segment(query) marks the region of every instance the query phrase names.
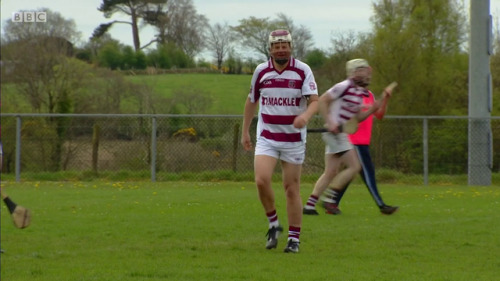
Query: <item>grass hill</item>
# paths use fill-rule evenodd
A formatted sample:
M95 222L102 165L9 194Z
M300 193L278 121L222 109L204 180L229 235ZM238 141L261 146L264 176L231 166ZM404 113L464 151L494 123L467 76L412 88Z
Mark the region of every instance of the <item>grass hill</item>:
M243 113L245 99L248 94L250 85L251 75L233 75L212 73L201 74L197 73L191 74L172 74L150 75L126 76L131 82L148 85L152 87L154 94L166 98L170 98L177 94L181 94L186 91L209 95L212 99L213 103L206 114L220 114L224 115L239 114Z
M125 76L125 80L138 84L146 85L150 86L155 97L166 98L171 98L177 95L185 93L196 93L202 95L210 95L212 102L206 112L199 112L204 114L239 115L243 113L244 103L249 90L251 75L233 75L214 73L184 73L182 74L169 74L147 75ZM24 95L19 94L13 83L1 83L2 112L7 113L33 113L29 102ZM129 100L122 100L122 113L137 113L137 104L131 104Z

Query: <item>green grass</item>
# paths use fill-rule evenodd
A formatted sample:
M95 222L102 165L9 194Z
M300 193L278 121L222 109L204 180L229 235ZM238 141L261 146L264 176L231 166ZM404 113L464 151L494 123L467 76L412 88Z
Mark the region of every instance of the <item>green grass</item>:
M267 222L252 182L165 182L159 183L137 182L3 182L2 187L17 203L30 208L33 214L32 225L22 230L14 228L4 203L1 209L1 247L6 252L1 255L1 279L10 281L23 280L248 280L495 280L500 272L500 212L500 191L498 187L437 186L419 187L396 185L381 185L384 199L390 204L398 204L402 209L392 217L380 215L365 187L352 184L341 206L343 214L339 216L324 215L304 217L301 238L301 252L295 255L282 253L287 235L282 236L277 250L264 250ZM274 183L280 222L287 227L284 196L280 183ZM312 184L304 183L301 192L304 202L312 189Z
M91 182L98 181L119 181L123 182L132 181L151 181L151 170L130 170L104 171L97 174L91 171L71 171L49 172L22 172L20 176L20 181L72 181ZM179 181L195 182L204 181L212 182L227 181L241 182L254 180L254 174L252 170L237 172L230 170L218 170L216 171L188 172L171 172L157 171L155 175L158 182ZM383 184L407 186L424 186L423 174L407 174L392 170L380 168L376 171L378 184ZM434 186L445 186L462 185L468 182L466 174L451 175L445 174L431 174L428 179L429 185ZM312 173L303 173L301 176L301 182L314 184L322 173ZM16 181L16 176L14 172L2 174L2 181ZM500 186L500 173L492 173L492 185ZM281 180L281 175L278 169L273 175L273 180L277 181ZM363 184L361 177L356 176L352 183L357 184Z
M151 86L155 95L167 98L173 97L176 92L182 91L188 89L193 89L200 94L209 95L212 99L213 103L207 114L243 114L245 100L248 94L251 80L251 75L232 75L212 73L202 74L195 73L191 74L173 74L151 75L127 76L130 81L140 84L145 84Z
M196 73L188 74L184 73L182 74L170 74L148 75L125 76L126 80L142 85L148 85L152 89L154 97L171 98L177 93L190 92L194 92L201 95L209 95L212 99L212 103L204 114L227 115L238 114L243 114L245 100L248 94L251 80L251 75L233 75L213 73ZM26 97L18 93L13 83L2 83L1 87L2 93L2 112L17 113L33 113ZM137 104L125 98L122 101L122 113L137 113ZM167 113L162 111L161 107L157 109L162 113Z

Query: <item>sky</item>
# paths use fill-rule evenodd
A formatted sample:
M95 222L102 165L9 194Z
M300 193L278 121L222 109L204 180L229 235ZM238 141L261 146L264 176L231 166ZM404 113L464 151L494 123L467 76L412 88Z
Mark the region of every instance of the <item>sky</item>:
M316 48L327 50L331 47L331 39L333 35L345 32L369 32L371 28L370 18L373 13L372 0L240 0L192 0L198 13L206 16L212 25L216 23L232 25L237 25L241 19L251 17L275 19L278 13L283 13L289 16L296 26L305 26L311 31ZM104 17L102 13L97 10L103 0L0 0L1 12L2 34L4 21L11 18L13 13L23 10L37 10L41 8L48 8L53 11L59 12L65 19L71 19L75 21L77 29L81 34L82 42L87 41L96 27L100 24L111 20ZM130 26L125 24L116 24L109 30L112 37L127 45L133 46ZM154 32L151 28L142 28L140 33L141 43L145 44L153 38ZM500 0L490 0L490 13L494 16L500 15ZM112 19L118 19L129 20L124 16L119 16L115 14ZM475 0L463 0L469 10L469 1Z

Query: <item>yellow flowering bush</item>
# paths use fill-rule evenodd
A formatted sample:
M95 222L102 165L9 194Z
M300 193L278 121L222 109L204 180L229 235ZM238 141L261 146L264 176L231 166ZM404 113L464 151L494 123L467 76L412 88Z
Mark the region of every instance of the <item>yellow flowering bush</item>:
M195 129L191 127L190 128L186 128L180 129L173 134L173 137L176 138L186 139L190 141L196 141L197 139L197 133Z

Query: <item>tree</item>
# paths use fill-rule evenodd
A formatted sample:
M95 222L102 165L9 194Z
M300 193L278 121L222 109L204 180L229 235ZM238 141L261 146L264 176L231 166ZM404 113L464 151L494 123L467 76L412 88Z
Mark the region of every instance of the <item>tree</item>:
M349 31L335 33L331 40L332 44L332 53L331 55L325 64L326 71L325 76L331 80L329 84L333 84L346 78L346 72L345 65L347 61L356 58L365 58L369 59L368 57L372 52L372 39L368 34L362 33L356 33L351 30Z
M494 20L493 33L493 49L494 51L490 58L490 68L493 79L492 80L493 102L492 115L500 115L500 26L498 16L496 16Z
M107 67L113 70L121 69L123 65L123 59L121 50L122 48L121 44L116 41L110 41L99 50L97 58L98 65L102 67Z
M227 23L223 25L218 23L208 28L208 34L206 39L206 43L208 48L212 53L217 65L217 69L220 70L222 69L222 65L225 58L231 49L232 36L231 35L231 30Z
M173 68L185 68L194 66L194 62L192 58L186 55L179 47L172 43L168 44L159 45L157 49L149 52L147 56L148 65L158 68L168 69Z
M466 114L468 104L459 102L467 95L467 54L461 49L466 40L467 22L465 18L466 13L460 3L454 0L384 0L373 3L375 13L372 19L374 30L371 52L369 58L376 71L377 75L374 87L381 89L392 80L400 81L398 90L406 95L395 95L390 110L395 114L410 114L437 115L459 109Z
M239 42L242 47L246 49L250 49L254 51L258 54L262 54L264 58L268 58L269 51L269 47L268 38L270 33L273 29L268 19L269 18L257 18L252 16L248 18L240 20L238 25L231 28L240 35L241 40Z
M313 69L318 69L322 67L327 59L324 51L317 49L313 49L315 50L310 51L307 56L305 60L308 65Z
M48 21L44 24L34 23L19 23L8 20L4 27L5 41L2 47L2 59L9 69L5 77L16 82L22 93L26 95L35 111L53 113L57 113L57 104L69 92L73 92L75 87L82 81L80 72L81 66L69 59L73 52L73 44L69 39L76 40L80 34L75 30L76 26L72 20L65 19L58 13L42 8L47 14Z
M121 13L130 16L130 21L119 21L117 20L99 25L93 32L92 38L98 38L105 34L115 23L128 24L132 27L132 35L135 51L148 46L157 40L153 40L144 46L141 46L139 31L139 21L150 14L149 12L155 5L161 5L167 2L167 0L103 0L98 9L99 11L103 12L105 17L109 18L116 13Z
M145 18L146 22L154 26L158 32L156 41L160 44L175 44L185 52L188 56L193 57L201 51L204 47L204 33L207 26L209 26L208 20L205 16L198 14L193 4L192 0L170 0L165 4L158 4L148 12L148 16Z
M107 33L97 38L92 38L88 41L87 41L83 47L83 50L90 53L91 61L95 63L98 57L99 53L103 47L111 43L112 44L120 45L120 42L117 40L112 38L110 34Z
M291 18L287 17L284 13L277 14L277 19L272 23L277 29L281 26L290 31L292 35L293 41L293 52L294 56L300 59L304 59L308 53L313 47L313 43L314 43L311 31L306 27L302 25L300 26L296 26Z
M146 69L147 67L147 59L146 55L143 51L139 51L135 53L135 63L134 68L139 69Z
M331 39L332 47L330 53L316 49L309 51L305 61L314 69L315 74L315 78L321 93L325 91L334 84L345 79L346 75L345 65L347 61L354 58L361 57L370 59L366 56L372 53L371 48L371 38L369 34L361 33L356 33L351 30L336 33Z
M72 113L75 105L75 99L85 83L90 77L90 65L79 60L53 51L49 44L25 44L17 43L14 50L10 48L4 53L5 63L16 61L15 67L7 75L12 76L17 90L21 95L26 96L32 107L33 111L44 113ZM51 130L53 138L48 141L41 141L40 145L50 152L47 156L47 168L52 171L56 171L60 169L64 143L69 120L65 118L55 118L49 117L43 122L37 124L37 130Z
M31 40L36 37L39 38L62 38L69 42L73 43L80 39L81 34L77 31L75 22L71 19L64 19L61 14L57 12L54 12L47 8L41 8L35 11L42 12L42 11L47 13L47 22L43 23L23 23L13 22L10 19L5 22L4 29L4 34L2 34L2 43L22 42L21 41ZM22 11L26 13L30 11Z
M88 44L84 47L87 53L93 53L92 59L99 66L109 68L113 70L118 69L124 70L137 69L144 69L147 67L146 62L146 55L142 50L136 51L130 46L121 44L119 41L111 39L109 35L106 35L101 38L90 40Z
M4 28L5 41L2 47L2 62L8 71L2 72L2 76L14 82L18 93L26 97L31 105L33 111L45 113L71 113L74 107L74 98L90 76L90 66L82 61L72 58L73 44L68 39L76 39L79 34L75 29L74 21L65 19L59 14L46 9L40 9L46 12L48 21L44 24L36 23L18 23L8 20ZM50 130L54 138L47 142L40 141L40 151L50 151L46 155L49 170L59 170L67 128L68 118L49 118L33 126L34 130Z
M225 67L225 71L230 74L240 74L242 73L243 63L241 59L241 56L238 56L234 51L230 51L228 55L228 57L224 65Z
M240 20L239 25L231 28L243 38L243 40L239 42L243 48L251 49L257 53L262 55L266 60L269 56L269 45L268 40L270 32L277 29L288 29L292 35L293 41L293 55L300 59L304 59L313 44L311 31L307 27L301 26L299 27L295 26L291 18L282 13L278 13L276 20L270 20L267 18L260 18L252 17Z

